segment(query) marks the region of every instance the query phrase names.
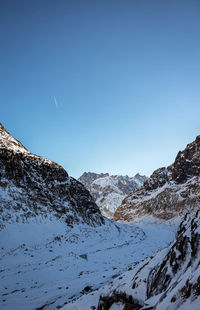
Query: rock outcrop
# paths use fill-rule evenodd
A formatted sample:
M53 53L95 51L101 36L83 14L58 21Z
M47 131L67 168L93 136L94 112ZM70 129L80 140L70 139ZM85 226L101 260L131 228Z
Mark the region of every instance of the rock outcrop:
M142 186L147 179L147 177L136 174L134 177L115 175L110 176L108 173L104 173L98 174L89 172L87 173L85 172L78 180L83 183L90 192L101 211L103 215L108 216L106 217L112 218L115 211L117 207L119 207L122 201L129 193L134 192Z
M105 222L98 208L88 190L79 182L73 178L68 176L67 172L59 165L49 160L31 153L17 140L11 136L0 123L0 215L0 226L4 226L4 223L9 223L21 221L24 222L31 218L35 218L39 216L46 217L55 217L64 221L69 225L76 223L84 222L90 225L99 225Z
M122 202L121 206L116 211L114 215L114 220L125 220L130 221L139 216L150 215L164 219L169 219L180 215L184 216L185 213L195 211L196 207L198 207L200 200L200 136L197 137L194 142L188 144L184 151L180 151L177 156L174 163L170 166L166 168L164 167L156 170L140 189L135 192L128 195Z

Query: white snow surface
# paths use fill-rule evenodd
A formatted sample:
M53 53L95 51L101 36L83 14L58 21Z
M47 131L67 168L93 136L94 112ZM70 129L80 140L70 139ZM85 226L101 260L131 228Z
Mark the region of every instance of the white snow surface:
M146 297L145 294L146 290L145 283L139 286L138 290L134 290L131 288L132 286L133 278L140 269L147 264L146 268L140 272L140 279L146 278L148 273L153 266L157 263L163 259L167 252L168 248L166 248L160 251L152 260L149 265L150 258L143 259L138 263L137 261L133 266L133 270L127 271L122 274L115 279L107 285L87 295L84 295L78 299L68 304L61 309L66 310L89 310L93 306L97 307L99 300L100 295L111 295L113 291L121 291L126 292L127 295L132 295L134 291L135 295L135 299L142 301ZM123 310L124 305L120 305L121 307L120 310Z
M182 230L183 226L180 226L175 240L170 246L163 249L153 256L135 263L132 270L128 270L120 275L107 285L101 287L95 291L83 296L76 300L68 304L61 309L66 310L82 310L97 309L100 296L113 296L113 291L115 294L125 294L127 297L131 295L135 302L141 305L141 310L145 309L168 310L200 310L200 304L199 287L198 285L200 277L199 258L199 245L197 242L194 248L198 249L196 254L192 253L190 248L192 244L191 239L200 234L199 218L199 212L194 219L188 216L184 219L184 230ZM156 286L154 286L154 294L148 298L147 291L147 284L150 280L149 276L152 269L158 271L161 265L163 266L163 270L167 270L167 275L171 275L171 279L166 289L156 293ZM183 260L178 256L181 254L176 248L176 246L180 246L180 240L184 240L184 236L188 236L189 240L186 239L185 249L188 253ZM172 256L168 255L173 251L174 248L177 262L179 262L179 267L173 274L171 267L171 262ZM110 309L124 310L124 304L119 302L115 302ZM151 227L151 223L146 221L146 225L144 222L139 223L141 229L145 224L147 229ZM189 284L192 291L187 291ZM156 225L154 222L154 229L156 229ZM190 234L192 228L193 235ZM158 287L160 285L157 281ZM162 237L162 234L158 233ZM152 234L152 240L154 239Z
M87 310L96 302L102 289L110 283L114 282L119 275L127 271L128 267L133 267L148 256L153 255L160 249L167 246L174 238L177 225L175 224L161 222L156 224L151 222L125 223L116 223L106 219L106 224L98 227L91 227L84 224L69 228L63 222L38 216L37 221L33 219L28 223L19 223L7 224L5 228L0 231L0 304L2 310L31 310L44 306L43 310L51 309L68 304L64 309L78 309ZM82 297L77 303L69 303Z

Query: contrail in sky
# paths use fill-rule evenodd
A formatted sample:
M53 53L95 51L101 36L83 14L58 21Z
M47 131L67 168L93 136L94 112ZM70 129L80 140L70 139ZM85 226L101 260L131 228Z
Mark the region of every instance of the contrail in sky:
M54 95L54 102L57 109L58 107L58 103L56 97Z

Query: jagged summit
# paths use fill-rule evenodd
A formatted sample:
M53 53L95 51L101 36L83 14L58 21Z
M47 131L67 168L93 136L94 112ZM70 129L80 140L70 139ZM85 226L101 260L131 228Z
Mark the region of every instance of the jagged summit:
M79 182L73 178L68 176L68 174L63 167L49 160L31 153L17 140L10 135L2 125L0 127L0 211L1 215L0 224L3 227L5 223L19 221L25 221L42 216L43 218L47 217L58 218L70 225L77 223L84 222L90 225L97 225L105 222L99 210L87 189Z
M121 203L125 196L132 192L133 192L140 188L147 179L147 177L137 174L133 177L117 175L109 175L109 173L101 173L99 174L91 172L85 173L78 180L83 183L87 188L90 192L94 198L102 213L106 216L112 218L113 214L116 209Z
M134 193L127 196L123 201L120 207L116 211L114 215L114 220L124 219L129 221L139 216L142 216L148 214L165 219L171 218L175 216L182 216L188 211L193 211L199 205L200 197L200 136L197 136L194 142L187 145L183 151L179 151L173 164L167 167L160 168L154 171L150 178L145 181L143 187L142 187Z

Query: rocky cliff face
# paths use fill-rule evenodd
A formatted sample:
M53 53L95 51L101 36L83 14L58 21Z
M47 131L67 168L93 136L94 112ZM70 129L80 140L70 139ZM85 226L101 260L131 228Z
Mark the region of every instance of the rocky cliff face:
M38 217L52 217L63 220L69 225L76 223L84 222L90 225L98 225L104 223L104 219L89 192L82 184L73 178L68 176L67 172L59 165L51 161L31 153L17 140L11 136L0 123L0 215L0 226L3 227L5 223L19 222Z
M134 271L129 271L134 275L124 275L125 281L122 276L120 277L116 287L106 295L100 297L98 306L98 310L105 310L114 309L125 310L123 309L174 310L178 309L181 310L198 310L200 305L200 211L198 210L196 214L192 218L188 213L180 225L177 233L175 242L167 249L160 252L154 257L147 259L143 264L136 267Z
M98 174L89 172L87 173L85 172L78 180L83 183L91 193L100 209L103 215L112 218L113 214L116 209L120 205L122 201L129 193L134 192L143 185L147 178L146 176L142 176L137 174L133 177L116 175L111 177L108 173L102 174L104 173Z
M195 140L195 141L187 145L184 151L180 151L177 156L174 163L170 166L166 168L164 167L156 170L138 191L127 196L122 202L121 206L116 211L114 215L114 220L125 220L129 221L134 219L139 216L142 216L147 214L155 216L160 218L167 219L182 215L188 212L195 210L200 201L200 135Z

